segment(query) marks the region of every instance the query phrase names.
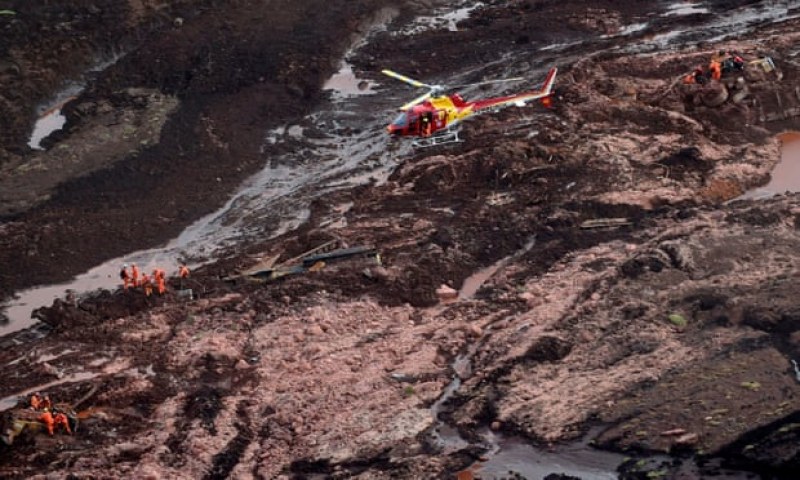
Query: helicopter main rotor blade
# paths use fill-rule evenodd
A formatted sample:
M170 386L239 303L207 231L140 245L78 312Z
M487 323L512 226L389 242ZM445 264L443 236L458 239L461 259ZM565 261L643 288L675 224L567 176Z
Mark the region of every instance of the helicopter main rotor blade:
M436 88L436 86L431 85L423 83L406 76L387 69L383 69L382 73L388 76L409 84L415 87L422 88L424 87L432 89Z
M423 102L432 96L433 92L434 91L430 91L416 98L400 107L400 110L403 111L407 110L418 104Z
M490 80L472 83L452 85L447 86L450 88L458 88L483 85L501 83L524 80L524 77L517 77L513 78L493 80Z

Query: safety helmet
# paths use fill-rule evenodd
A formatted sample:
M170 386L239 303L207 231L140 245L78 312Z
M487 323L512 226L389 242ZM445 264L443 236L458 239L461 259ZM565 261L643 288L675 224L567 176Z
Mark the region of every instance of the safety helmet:
M126 263L124 263L122 267L124 268L128 268L128 264Z

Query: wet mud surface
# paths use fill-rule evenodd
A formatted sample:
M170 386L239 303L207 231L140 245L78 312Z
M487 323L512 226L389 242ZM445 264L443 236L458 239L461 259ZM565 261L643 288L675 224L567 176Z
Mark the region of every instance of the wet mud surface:
M797 127L798 8L787 2L702 2L702 11L668 15L670 2L485 2L452 28L421 28L415 17L444 15L437 2L229 2L109 2L108 6L25 7L21 1L0 5L15 10L4 58L1 83L20 92L3 100L8 111L0 170L0 296L36 285L57 283L112 258L164 243L202 216L218 210L245 179L259 171L210 226L237 231L211 250L209 260L183 284L172 277L164 297L117 289L65 298L34 313L44 325L0 338L0 403L5 427L17 401L37 389L72 403L97 388L78 408L81 421L75 436L25 434L9 447L0 442L0 477L9 478L314 478L503 478L500 462L520 461L516 441L567 453L575 440L632 458L617 468L602 467L607 478L791 478L798 469L798 433L800 325L794 285L800 264L800 201L795 194L736 200L743 192L766 183L782 152L777 134ZM382 124L416 91L378 76L386 66L430 83L457 83L520 75L534 85L554 63L560 68L554 107L511 108L463 123L461 144L417 151L386 139ZM708 107L709 92L681 86L682 75L720 49L737 50L751 60L768 52L782 76L749 69L747 101ZM329 242L344 247L375 246L381 257L354 257L268 282L224 279L272 256L284 261ZM126 53L90 77L76 99L64 105L66 128L43 142L44 152L25 149L35 107L114 48ZM36 41L32 21L46 22L54 15L87 36L84 44L66 46L72 62L45 53L58 34ZM320 90L350 47L347 61L370 88L357 95ZM431 432L445 428L462 441L452 445L433 442ZM737 37L715 39L707 33L723 24ZM468 98L504 93L490 87L463 92ZM45 65L49 81L27 72L32 64ZM83 23L74 20L114 14L115 21ZM542 469L562 474L556 459Z

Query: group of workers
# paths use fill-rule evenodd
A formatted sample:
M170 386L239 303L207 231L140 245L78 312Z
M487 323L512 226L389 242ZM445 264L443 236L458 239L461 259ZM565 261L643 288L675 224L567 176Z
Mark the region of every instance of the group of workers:
M698 84L702 85L706 83L710 80L720 80L723 74L736 71L743 71L745 62L741 55L734 51L728 52L722 50L712 56L706 71L702 66L697 66L692 73L684 77L684 84Z
M130 270L127 263L124 263L120 271L120 277L123 282L123 287L126 291L130 288L142 287L145 295L149 297L153 292L154 286L156 287L158 294L163 295L166 291L166 272L162 269L157 267L152 271L152 275L148 276L146 272L141 272L135 263L131 263ZM189 268L184 264L180 264L178 271L178 276L181 280L181 284L189 275Z
M52 403L48 395L43 395L38 392L31 395L30 402L30 408L35 411L40 411L41 413L37 419L46 425L49 435L54 435L55 428L60 425L68 434L72 435L72 431L69 424L69 420L65 413L58 410Z

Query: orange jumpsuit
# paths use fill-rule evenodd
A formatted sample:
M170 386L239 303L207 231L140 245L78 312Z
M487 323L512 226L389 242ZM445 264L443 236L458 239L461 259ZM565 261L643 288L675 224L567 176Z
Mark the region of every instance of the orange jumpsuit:
M183 279L188 278L189 274L189 270L185 265L181 265L179 269L179 277Z
M49 397L46 394L39 404L40 408L48 410L52 409L52 403Z
M163 269L157 268L153 270L153 279L157 281L166 279L166 273Z
M143 288L145 295L149 297L152 293L152 284L147 274L144 274L142 277L141 284Z
M165 284L165 280L163 276L159 276L157 279L157 286L158 292L161 296L165 293L166 289Z
M709 68L711 72L711 78L715 80L720 80L722 71L721 68L721 63L715 60L710 62Z
M66 430L68 434L72 435L71 428L70 428L67 416L63 413L60 412L55 415L54 420L54 426L60 425L58 424L63 425L64 429Z
M39 420L46 424L49 435L53 436L54 432L54 428L55 424L54 419L52 415L49 411L45 411L39 416Z
M33 410L37 410L41 407L42 401L38 395L34 394L31 396L30 403L31 407Z
M132 283L134 287L139 286L139 270L138 268L134 263L131 268L132 269L132 273L131 275L132 279Z

